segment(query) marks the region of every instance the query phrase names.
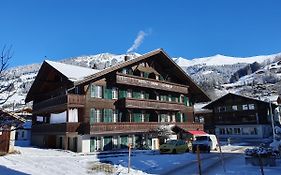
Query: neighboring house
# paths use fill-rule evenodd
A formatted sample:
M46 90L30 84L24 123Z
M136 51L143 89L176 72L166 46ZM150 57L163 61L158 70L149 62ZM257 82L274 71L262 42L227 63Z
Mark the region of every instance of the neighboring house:
M272 113L277 106L268 102L263 101L235 94L229 93L220 98L213 101L204 107L202 108L213 110L213 115L209 116L207 124L205 119L205 122L208 130L214 130L216 135L222 138L227 138L231 137L236 138L264 138L268 137L272 135L271 119L270 112L270 108L272 109Z
M212 123L214 123L210 120L212 120L213 110L209 109L204 109L203 107L207 105L207 103L197 103L195 104L194 105L194 121L200 123L202 123L204 126L204 131L208 133L215 133L213 126L212 128Z
M12 113L7 112L2 110L0 110L0 153L8 153L13 151L14 150L15 140L15 129L23 124L24 120L21 118L17 116Z
M130 144L134 147L148 146L152 149L157 149L159 144L157 132L160 126L167 125L174 126L177 132L192 130L203 130L203 125L199 123L194 123L193 106L194 102L201 101L209 101L209 98L192 80L161 48L131 60L125 56L125 61L104 70L97 70L50 61L44 61L32 86L26 98L26 102L33 101L32 145L44 147L68 149L80 152L87 152L125 148Z
M17 146L25 146L30 145L31 137L31 131L32 121L30 120L26 120L28 121L25 121L23 125L16 130L15 141Z

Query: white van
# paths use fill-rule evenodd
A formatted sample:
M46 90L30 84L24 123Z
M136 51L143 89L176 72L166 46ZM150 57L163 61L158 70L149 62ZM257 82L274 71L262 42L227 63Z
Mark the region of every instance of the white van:
M197 148L198 145L200 150L204 150L208 152L210 152L212 150L217 150L218 146L218 142L216 136L211 134L208 134L204 135L198 135L194 136L195 138L195 139L192 143L192 151L195 152Z

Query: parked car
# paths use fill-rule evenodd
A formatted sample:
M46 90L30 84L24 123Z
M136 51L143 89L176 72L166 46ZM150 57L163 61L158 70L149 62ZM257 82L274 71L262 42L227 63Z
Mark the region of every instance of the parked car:
M161 155L163 153L174 153L174 154L178 153L182 153L187 152L189 151L188 146L185 142L186 141L180 140L169 140L164 144L160 145L160 151Z
M218 148L218 144L217 139L215 135L207 134L208 135L203 135L195 136L195 139L192 143L192 149L193 153L195 153L197 149L197 146L199 146L200 151L205 151L210 152L212 150L216 150Z

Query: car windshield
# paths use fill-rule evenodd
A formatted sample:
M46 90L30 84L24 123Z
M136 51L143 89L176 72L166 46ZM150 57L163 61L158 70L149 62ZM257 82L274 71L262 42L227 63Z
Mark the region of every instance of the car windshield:
M166 144L175 145L177 142L177 140L168 140L166 143Z
M196 139L198 141L208 140L208 137L206 136L197 136Z

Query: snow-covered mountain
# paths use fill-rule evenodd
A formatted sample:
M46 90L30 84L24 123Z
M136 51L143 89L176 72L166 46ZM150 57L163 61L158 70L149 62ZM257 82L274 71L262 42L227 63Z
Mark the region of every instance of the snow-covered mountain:
M265 89L274 84L274 88L281 84L281 76L280 72L281 66L281 52L279 54L241 58L218 55L202 58L197 58L189 60L182 57L174 58L172 59L181 67L205 90L209 93L211 97L215 98L218 96L222 95L228 91L240 93L251 93L250 89L254 89L253 86L264 86ZM41 65L42 64L32 64L30 65L14 67L7 70L4 78L2 78L2 83L7 82L13 82L14 84L12 91L16 92L14 96L9 99L2 107L10 110L25 107L24 100L27 93L32 84ZM60 60L64 63L99 69L104 69L124 60L124 58L127 54L118 55L109 53L103 53L101 54L76 57ZM253 71L249 65L255 62L259 65L257 70ZM140 56L140 54L134 53L127 55L133 58ZM256 90L255 94L270 95L270 93L259 93L263 90ZM276 94L281 93L278 89L271 91ZM232 77L236 77L234 82L229 82ZM271 78L276 74L277 78ZM252 80L260 80L254 82Z
M265 61L271 60L277 57L281 56L281 53L277 53L279 54L265 55L261 56L243 57L235 57L220 55L220 54L213 56L200 58L196 58L191 60L188 60L182 57L176 58L173 60L177 63L183 67L188 67L196 65L204 65L208 66L221 65L231 65L240 63L244 63L249 64L255 62L262 63Z

